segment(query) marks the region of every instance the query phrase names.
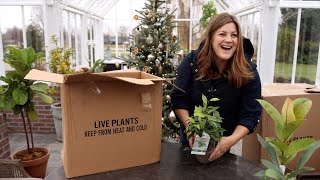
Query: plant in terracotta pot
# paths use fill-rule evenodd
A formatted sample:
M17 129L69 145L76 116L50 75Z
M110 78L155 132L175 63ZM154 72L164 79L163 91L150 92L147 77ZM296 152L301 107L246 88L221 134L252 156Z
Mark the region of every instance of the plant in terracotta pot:
M275 179L294 179L300 173L313 170L313 168L304 166L316 149L320 147L320 141L317 141L311 138L296 139L294 140L291 139L295 131L302 125L304 121L306 116L310 110L312 105L312 101L306 98L298 98L292 101L290 98L287 98L282 108L282 113L280 114L276 108L272 105L266 101L262 100L258 100L267 113L271 116L275 123L274 129L275 129L276 138L266 137L266 141L258 134L258 139L263 147L265 148L271 158L272 162L266 160L262 160L262 163L269 169L261 171L256 174L258 176L263 176ZM294 170L289 173L285 173L285 166L289 164L296 156L298 152L302 152L295 170Z
M40 147L35 147L34 145L31 121L37 119L37 112L36 112L33 100L34 96L36 95L43 101L47 103L52 103L53 99L48 94L48 84L24 79L25 75L32 69L32 64L44 54L42 53L35 53L32 48L27 48L19 50L12 47L8 47L8 54L5 53L4 62L10 65L14 70L6 73L6 76L1 76L0 79L7 84L0 86L0 109L11 109L15 115L20 115L22 119L27 143L27 149L19 151L12 156L16 159L21 159L26 170L31 176L36 177L44 178L46 174L46 168L49 157L49 153L48 149ZM31 140L31 146L29 145Z
M224 130L221 126L222 118L217 110L220 107L209 106L206 96L202 95L203 106L197 106L195 107L193 116L189 117L189 123L187 128L186 126L186 132L190 132L189 138L196 136L196 139L194 143L193 150L196 146L197 151L201 151L206 150L205 155L196 155L197 160L201 163L205 164L209 162L208 160L210 155L213 151L217 143L223 135ZM214 101L218 101L218 98L213 98L208 102ZM207 147L207 140L209 140L209 144ZM197 154L199 153L194 153Z
M72 69L71 68L71 63L70 59L72 55L72 49L68 48L59 47L57 38L55 36L51 36L51 41L55 46L55 48L51 49L49 52L49 56L50 60L49 64L49 68L52 73L65 74L69 74L73 73ZM52 112L57 138L57 140L61 142L62 140L62 113L61 104L62 103L58 102L51 105ZM53 88L49 90L51 94L57 93L57 88L61 87L60 86L56 84L52 84Z

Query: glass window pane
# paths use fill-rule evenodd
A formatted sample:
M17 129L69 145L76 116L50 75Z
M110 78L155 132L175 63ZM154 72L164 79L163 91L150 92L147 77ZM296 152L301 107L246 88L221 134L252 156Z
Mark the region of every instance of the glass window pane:
M44 38L43 21L43 16L42 7L38 6L26 6L24 7L25 17L25 23L27 39L27 46L30 47L34 48L35 52L45 52Z
M111 58L116 56L116 51L115 47L116 35L115 20L104 20L104 31L103 29L104 35L104 57L108 59L112 59Z
M176 0L171 0L171 4L168 7L174 10L175 8L176 10L176 18L179 19L190 19L190 0L182 0L184 1Z
M130 53L128 52L129 44L130 40L129 35L131 31L130 22L130 20L121 20L123 21L119 21L118 28L118 46L119 56L123 58L126 57L123 55Z
M180 47L185 51L183 52L188 52L189 50L189 37L190 29L189 31L190 23L189 21L178 21L177 24L177 31L178 39L181 43L180 42Z
M19 6L0 6L0 14L1 30L3 46L3 51L5 54L8 46L12 46L18 48L23 48L23 44L22 25L22 18L21 7ZM9 65L5 64L5 69L6 71L11 69Z
M281 24L279 25L278 34L275 65L274 82L291 82L292 65L293 61L294 52L295 40L296 28L297 16L298 10L296 9L285 8L281 8Z
M192 24L192 49L197 49L200 44L202 40L202 38L205 32L205 30L201 28L200 30L200 28L199 21L193 21L191 22Z
M319 20L320 14L320 9L302 9L300 28L299 39L298 55L297 60L297 66L295 80L296 83L303 83L314 84L316 77L316 72L318 57L320 37L319 28L320 30L320 24Z

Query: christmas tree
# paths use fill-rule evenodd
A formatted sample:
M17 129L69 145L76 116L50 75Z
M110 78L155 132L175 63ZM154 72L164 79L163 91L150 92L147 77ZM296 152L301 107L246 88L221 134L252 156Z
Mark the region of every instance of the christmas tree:
M133 31L133 35L131 36L132 42L130 49L129 66L166 79L163 85L163 92L162 127L163 136L166 137L175 136L179 129L179 125L176 121L175 115L171 109L171 99L170 95L173 88L174 79L176 75L177 68L179 64L179 57L176 52L180 50L179 43L176 37L172 33L174 27L173 16L174 11L170 13L170 9L166 8L166 1L160 0L147 0L142 11L136 11L139 15L134 16L134 20L139 20L139 24Z

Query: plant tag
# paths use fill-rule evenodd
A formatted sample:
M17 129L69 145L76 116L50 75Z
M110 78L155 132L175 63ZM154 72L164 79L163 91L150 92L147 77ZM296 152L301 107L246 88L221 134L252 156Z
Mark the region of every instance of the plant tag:
M196 135L192 149L191 154L201 155L205 155L209 144L210 138L210 137L207 133L203 132L202 137L201 137L197 135Z

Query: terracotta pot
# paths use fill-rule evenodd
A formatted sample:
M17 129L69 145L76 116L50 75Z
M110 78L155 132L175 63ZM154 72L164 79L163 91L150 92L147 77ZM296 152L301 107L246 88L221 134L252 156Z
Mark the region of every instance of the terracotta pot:
M46 174L47 165L50 155L50 153L48 149L41 147L36 147L33 149L37 149L47 153L43 157L33 160L26 161L22 161L21 160L22 164L29 175L35 178L45 178ZM27 151L27 149L23 149L25 150L21 150L13 154L13 159L19 159L15 157L18 155L16 154L22 153Z
M205 155L195 155L198 162L200 162L202 164L206 164L210 162L212 162L208 160L211 154L214 150L214 145L210 143L208 147Z

